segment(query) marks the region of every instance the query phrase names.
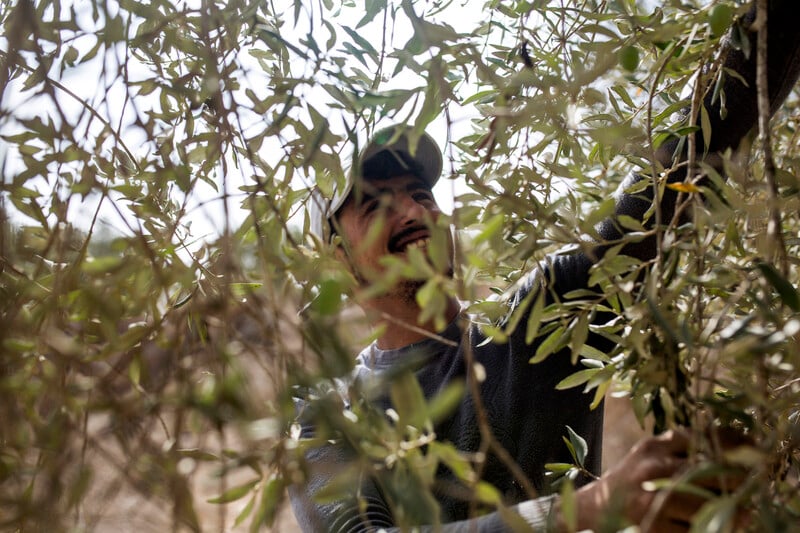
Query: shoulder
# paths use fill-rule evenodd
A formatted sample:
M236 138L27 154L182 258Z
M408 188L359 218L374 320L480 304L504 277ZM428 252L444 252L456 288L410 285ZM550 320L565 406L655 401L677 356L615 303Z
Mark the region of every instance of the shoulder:
M572 291L587 288L590 270L594 262L587 254L576 248L568 249L549 255L521 279L513 293L509 302L513 310L531 295L543 292L547 303L551 303Z

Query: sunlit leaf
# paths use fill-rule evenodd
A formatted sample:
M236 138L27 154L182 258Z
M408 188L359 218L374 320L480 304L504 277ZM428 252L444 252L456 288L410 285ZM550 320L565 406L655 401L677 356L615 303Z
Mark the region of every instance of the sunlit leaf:
M220 495L206 500L210 503L220 504L238 500L250 493L254 487L261 481L257 479L229 489Z

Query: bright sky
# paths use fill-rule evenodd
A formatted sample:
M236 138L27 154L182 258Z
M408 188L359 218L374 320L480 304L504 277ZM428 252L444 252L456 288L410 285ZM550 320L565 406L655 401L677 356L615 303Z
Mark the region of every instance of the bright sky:
M114 125L131 123L133 107L125 98L126 89L116 77L119 67L117 61L125 55L121 47L115 54L106 54L105 70L99 60L80 67L67 69L60 81L73 94L95 108ZM210 186L200 184L187 201L193 237L212 239L223 231L225 213L221 198ZM286 13L286 23L281 32L287 40L298 45L301 38L308 33L310 12L318 23L320 15L318 2L308 2L303 9L296 25L292 17L294 2L290 0L273 0L277 11ZM457 31L465 32L475 27L483 13L484 0L456 0L438 18L454 25ZM22 93L17 81L17 87L10 86L4 96L3 105L17 113L45 115L53 113L52 102L46 97L33 97L30 92ZM225 178L227 191L233 195L228 207L232 227L238 226L247 215L239 207L238 188L248 181L246 168L236 172L236 166L230 165L231 170ZM128 225L135 229L136 221L123 205L114 205L110 199L104 199L100 212L101 223L124 233ZM72 199L68 219L78 227L87 228L100 200L99 195L94 194L80 202ZM123 130L123 139L137 156L153 149L140 129L128 127ZM334 23L355 28L365 11L361 1L343 6ZM243 86L252 88L260 93L259 87L264 87L265 75L246 51L239 56L239 61L252 70ZM408 41L412 34L410 23L399 9L389 48L400 47ZM446 212L452 208L454 194L464 186L442 179L435 192ZM5 176L9 177L20 170L21 161L8 151L8 146L0 139L0 159L5 162ZM358 29L359 34L372 43L380 43L382 36L382 18L380 14L371 24ZM72 97L62 93L56 96L67 116L74 120L86 110ZM90 3L75 2L78 25L86 31L93 26ZM424 80L406 77L389 80L380 89L406 88L424 85ZM440 117L427 130L444 149L446 137L445 117ZM42 179L27 185L38 190L46 199L52 189L60 186L52 175L47 183ZM331 99L322 88L310 89L305 96L320 110L319 103ZM456 125L476 115L475 110L466 110L453 106L450 110ZM134 60L126 64L132 79L148 76L148 69ZM331 110L328 118L335 132L343 133L342 118L337 116L338 110ZM135 103L140 112L159 104L146 97L138 97ZM83 53L95 43L89 38L81 38L71 43ZM270 164L270 151L279 147L266 141L259 154ZM101 124L95 121L87 132L87 138L99 132ZM338 45L349 39L344 31L338 30ZM12 212L12 220L24 224L30 221ZM296 59L293 67L300 72L308 68ZM7 122L3 125L4 134L16 133ZM256 128L265 127L262 122L244 126ZM0 47L6 49L6 44L0 36Z
M159 105L152 97L137 97L133 103L126 100L126 89L117 77L120 59L126 56L121 46L115 53L105 55L105 66L99 61L66 70L61 82L79 98L108 118L112 125L131 123L135 106L140 114ZM219 193L208 185L200 183L186 200L192 237L211 240L223 232L226 212ZM301 41L309 32L310 19L315 21L315 34L322 43L328 35L319 22L321 1L306 1L296 24L293 17L295 1L291 0L271 0L277 12L285 14L281 35L288 41L303 49ZM459 32L472 31L486 17L485 0L454 0L437 17L436 21L445 21ZM238 187L252 182L247 164L239 168L230 163L229 171L219 184L231 195L227 210L231 227L238 227L247 215L239 206L244 196ZM4 93L3 106L17 113L45 115L52 114L52 103L45 97L32 97L30 92L20 93L18 81ZM104 199L100 211L101 223L118 231L128 232L127 227L137 230L137 221L118 198ZM251 87L258 95L270 90L267 75L244 49L237 59L249 72L241 81L242 89ZM69 221L82 228L88 227L100 199L96 193L79 202L75 198L70 205ZM340 2L336 0L332 4L342 7L336 19L329 19L334 25L355 28L365 12L365 1ZM463 182L441 180L434 191L444 211L449 212L453 206L453 198L467 189ZM399 8L388 49L403 47L412 35L411 24ZM137 156L154 150L139 128L123 128L124 141ZM452 104L449 109L454 129L460 133L470 127L469 120L478 115L474 107L461 108ZM382 18L380 14L373 22L357 30L358 34L378 48L383 37ZM403 76L387 80L379 90L424 86L425 81L405 72ZM8 146L0 139L0 160L5 163L5 179L19 171L22 162L7 150ZM88 31L93 27L90 3L74 1L77 14L76 21L81 28ZM60 105L72 119L85 111L74 98L60 92L57 96ZM310 87L303 96L324 113L323 103L331 99L321 87ZM427 129L444 150L447 133L445 117L441 116ZM281 151L279 140L273 138L266 141L258 154L271 165L276 163L274 154ZM38 190L43 198L49 197L49 192L60 185L53 175L47 183L42 179L27 185ZM131 59L126 66L131 79L141 79L149 75L149 68ZM262 130L266 124L261 116L245 117L244 132ZM328 118L335 133L345 133L339 110L329 109ZM75 40L71 44L83 52L95 43L89 37ZM98 134L102 124L94 120L86 134L87 140ZM296 57L292 66L301 75L310 68ZM337 48L350 39L343 30L337 29ZM463 87L460 94L465 97L475 92L475 88ZM431 8L432 2L419 2L416 9ZM6 121L3 125L4 134L15 133ZM181 123L174 125L178 138L183 127ZM30 222L17 215L14 220L20 223ZM163 133L168 133L171 127L165 123ZM0 47L5 48L5 42L0 35ZM296 189L304 184L297 179ZM400 0L389 0L398 5Z

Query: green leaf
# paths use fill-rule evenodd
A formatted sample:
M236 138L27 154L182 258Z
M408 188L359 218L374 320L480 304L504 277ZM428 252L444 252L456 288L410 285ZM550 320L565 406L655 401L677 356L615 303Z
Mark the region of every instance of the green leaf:
M609 356L605 353L595 348L590 345L584 344L582 347L579 355L587 359L592 359L604 362L610 362Z
M351 494L354 489L360 486L361 478L361 474L356 466L351 464L342 469L336 471L336 474L323 486L318 491L312 495L313 501L320 504L332 503L341 501L343 495Z
M630 216L626 215L618 215L617 220L621 226L625 229L630 231L643 232L646 230L640 221Z
M596 380L598 376L605 374L607 368L612 370L611 375L606 376L606 379L597 385L594 398L589 408L593 410L599 406L604 399L607 391L613 382L611 378L613 374L613 367L608 366L594 377L587 386L587 388L592 385L592 381Z
M537 336L540 327L545 306L545 295L543 290L535 291L535 299L529 317L528 317L525 341L527 345L531 344Z
M341 28L362 48L358 51L364 51L368 53L373 60L377 60L378 54L374 47L369 43L370 42L354 30L348 27L343 26Z
M635 108L635 104L625 88L615 85L610 90L614 92L629 108ZM610 96L609 100L613 103L616 103L616 99Z
M336 279L329 278L321 282L319 288L319 293L312 303L312 308L322 315L333 315L339 311L342 301L342 289L340 284Z
M202 449L196 448L189 449L179 449L175 451L176 455L182 457L186 457L201 461L219 461L220 457L217 455Z
M495 506L502 502L502 496L498 489L489 483L481 480L474 488L474 495L477 500L485 504Z
M706 106L702 105L700 110L701 128L703 134L704 148L707 150L710 144L711 137L713 132L712 131L710 118Z
M562 475L573 468L574 468L574 465L569 463L545 463L545 469L557 475Z
M402 428L409 426L422 429L426 422L426 414L428 411L423 393L418 381L412 372L406 371L393 378L391 385L391 394L392 404L399 416L398 426Z
M722 35L727 30L731 23L733 18L733 9L728 4L716 4L711 10L708 17L708 20L713 36L717 37Z
M276 476L269 479L264 485L258 507L255 515L251 524L250 531L254 533L263 530L262 526L272 526L278 510L278 506L285 489L285 481L280 477Z
M560 490L560 505L561 515L567 526L567 531L577 531L578 510L575 495L574 485L570 479L566 478Z
M556 389L563 390L575 387L587 382L596 374L601 371L601 369L595 368L589 368L574 373L560 381L556 386Z
M247 495L260 481L259 479L255 479L241 485L228 489L222 494L216 497L207 500L208 503L221 504L238 500Z
M2 345L4 349L22 354L22 353L31 352L35 349L36 343L32 341L25 339L7 338L2 340Z
M588 313L580 313L570 324L569 329L570 341L569 345L573 364L577 363L579 353L582 347L588 338L589 326L589 317Z
M550 355L565 345L564 338L565 328L564 326L560 326L552 332L550 334L538 347L534 356L528 361L532 364L536 364L542 362Z
M479 235L474 238L474 245L477 245L488 240L489 240L500 232L503 226L505 218L503 214L496 214L483 224L483 229Z
M141 357L134 357L128 367L128 372L129 378L134 385L138 386L140 385L141 369Z
M73 46L69 46L64 54L63 59L64 63L69 66L73 66L79 57L79 53L77 49Z
M775 288L784 304L796 312L800 311L800 296L794 286L780 273L771 264L760 262L757 266L769 283Z
M464 396L465 390L465 383L458 381L453 381L439 393L432 398L428 405L428 415L432 422L436 423L440 422L453 412Z
M588 450L587 444L584 438L577 434L570 426L566 426L569 436L569 442L575 453L574 458L581 467L583 467Z
M255 502L257 498L257 494L253 494L248 502L242 510L238 514L235 519L234 524L234 528L238 527L249 517L253 510Z
M365 13L356 26L356 30L371 22L375 17L379 13L387 8L387 4L386 0L365 0Z
M231 289L231 293L238 298L246 297L246 296L250 295L255 291L261 288L264 284L257 282L240 282L238 283L230 283L229 288Z
M443 463L462 481L469 482L473 480L474 472L472 468L471 463L465 456L450 443L446 443L434 441L429 444L429 454L437 458Z
M497 96L498 92L494 89L477 92L464 100L461 105L465 106L472 103L476 102L483 103L487 103L492 100Z
M692 519L692 526L689 533L698 533L730 531L733 525L733 521L739 504L734 496L721 496L705 503Z

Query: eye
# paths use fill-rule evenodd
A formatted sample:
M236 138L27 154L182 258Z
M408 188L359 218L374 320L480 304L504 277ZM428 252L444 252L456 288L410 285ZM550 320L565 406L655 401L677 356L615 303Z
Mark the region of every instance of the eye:
M382 193L376 196L371 196L365 197L361 205L361 213L365 216L370 215L382 207L391 205L391 194Z
M411 196L417 203L433 202L433 196L431 192L425 189L419 189L412 192Z
M369 214L375 211L378 207L380 202L378 198L372 198L366 202L362 203L362 212L365 214Z

